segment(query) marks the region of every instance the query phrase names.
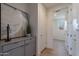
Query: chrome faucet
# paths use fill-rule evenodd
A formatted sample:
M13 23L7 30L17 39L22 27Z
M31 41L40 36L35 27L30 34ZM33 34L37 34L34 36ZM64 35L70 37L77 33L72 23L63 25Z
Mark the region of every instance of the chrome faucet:
M7 25L7 39L4 41L6 42L10 41L9 33L10 27L8 23Z

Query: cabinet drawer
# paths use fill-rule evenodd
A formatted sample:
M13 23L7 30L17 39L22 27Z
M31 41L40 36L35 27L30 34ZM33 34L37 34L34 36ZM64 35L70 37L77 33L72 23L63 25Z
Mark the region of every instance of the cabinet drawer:
M10 51L8 50L16 49L16 48L21 46L24 45L24 41L20 41L20 42L9 44L11 45L5 45L3 48L3 52Z
M6 52L7 54L3 56L24 56L24 46L20 46L22 47L19 47L10 51Z

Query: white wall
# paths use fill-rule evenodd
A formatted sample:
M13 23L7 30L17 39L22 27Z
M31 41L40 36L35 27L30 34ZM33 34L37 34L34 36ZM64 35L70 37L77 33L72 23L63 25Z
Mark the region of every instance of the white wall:
M45 7L41 4L38 4L38 34L37 38L38 36L37 41L37 53L39 56L41 52L45 47L46 49L46 40L47 42L46 37L47 32L46 34L47 21L46 11Z
M32 33L35 38L37 35L37 29L38 17L38 6L35 2L35 4L33 3L29 3L28 5L30 18L30 22L32 29Z

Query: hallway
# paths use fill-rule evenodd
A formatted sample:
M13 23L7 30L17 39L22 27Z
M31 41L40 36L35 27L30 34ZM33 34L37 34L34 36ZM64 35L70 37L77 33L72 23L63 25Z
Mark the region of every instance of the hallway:
M42 51L46 48L53 49L54 51L52 52L51 50L52 54L53 52L55 53L50 55L61 56L75 56L79 55L79 53L77 49L79 49L78 46L79 48L78 44L79 46L78 42L79 42L78 40L79 36L78 37L79 29L79 24L78 20L79 22L78 18L79 18L78 16L79 4L71 3L64 3L66 4L62 3L52 3L54 4L50 3L45 3L41 4L38 4L38 37L37 41L38 39L37 44L37 55L41 55L41 51ZM41 41L41 45L40 43Z

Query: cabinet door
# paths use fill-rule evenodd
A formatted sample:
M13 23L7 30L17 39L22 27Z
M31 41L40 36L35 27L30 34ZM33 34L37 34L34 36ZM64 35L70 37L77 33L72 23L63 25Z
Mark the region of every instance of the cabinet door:
M2 47L0 45L0 56L2 56Z
M33 50L34 52L33 45L34 45L33 42L28 42L30 43L25 44L25 56L33 56L33 52L34 54Z
M25 56L32 56L33 55L33 51L32 44L27 45L29 46L25 46Z
M5 56L24 56L24 46L17 48L12 50L8 52L5 52L8 54Z

